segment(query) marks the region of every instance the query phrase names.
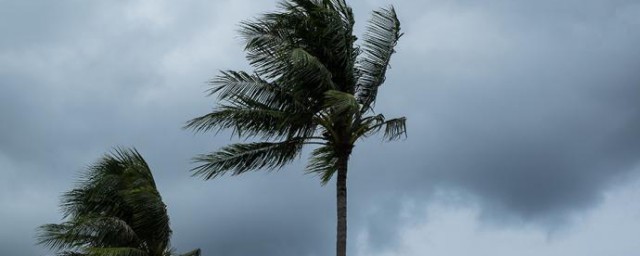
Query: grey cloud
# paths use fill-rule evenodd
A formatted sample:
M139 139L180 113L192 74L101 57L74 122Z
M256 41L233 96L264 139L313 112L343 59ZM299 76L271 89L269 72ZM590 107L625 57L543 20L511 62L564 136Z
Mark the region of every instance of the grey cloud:
M507 2L497 1L475 4L462 1L455 4L433 2L418 4L403 2L397 4L401 17L409 21L404 24L406 35L401 42L386 84L382 91L378 108L382 113L406 114L409 119L409 139L401 144L378 146L376 142L366 142L356 149L362 151L353 165L372 166L376 168L354 168L367 173L353 179L369 184L357 184L351 187L382 194L405 195L428 203L435 188L465 192L470 195L484 207L482 217L489 221L501 223L508 219L537 223L553 229L576 213L592 208L600 202L602 193L628 176L640 162L640 118L640 106L634 98L640 91L640 51L635 47L640 41L637 16L629 16L630 11L640 14L637 3L589 1L581 5L571 2ZM373 245L393 246L393 236L398 227L405 224L401 223L369 234ZM385 215L389 220L399 219L398 210Z
M188 216L206 222L200 223L185 219L174 221L176 235L181 235L176 243L206 247L208 252L229 255L327 255L333 251L334 225L331 218L334 214L331 192L319 187L315 179L299 175L300 173L292 170L287 173L272 174L268 177L258 174L254 177L237 177L238 181L229 180L209 182L198 186L203 196L196 196L192 200L204 200L204 205L199 209L190 203L182 203L175 201L171 210L178 216Z

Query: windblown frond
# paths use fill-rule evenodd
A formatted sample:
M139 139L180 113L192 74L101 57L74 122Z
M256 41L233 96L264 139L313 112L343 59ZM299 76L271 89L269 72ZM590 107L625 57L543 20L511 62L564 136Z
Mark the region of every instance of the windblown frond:
M355 127L353 135L353 142L358 139L362 137L367 137L377 133L381 130L384 129L383 139L390 141L399 139L407 136L406 132L406 118L404 117L397 118L386 120L383 114L379 114L374 116L369 116L361 120Z
M219 131L225 129L232 129L233 134L239 137L250 137L259 136L263 139L268 139L275 138L280 139L297 136L303 136L314 133L315 125L310 121L312 116L302 105L294 104L289 104L279 109L253 99L254 98L243 96L236 96L230 104L223 104L217 109L210 113L200 117L191 120L184 126L199 132L203 132L213 130Z
M384 8L374 12L367 28L364 38L364 43L362 47L363 53L362 57L358 61L358 70L357 72L360 76L358 82L358 101L364 105L364 111L368 110L371 104L376 101L378 87L384 83L387 69L388 69L390 60L397 42L402 35L400 32L400 23L398 19L394 7Z
M302 48L296 48L291 50L290 55L290 59L292 64L290 73L288 75L283 77L283 79L287 79L288 84L304 83L313 84L316 86L307 88L309 90L294 90L293 92L296 96L301 97L312 95L316 95L325 91L336 88L332 80L332 74L320 60Z
M343 1L321 1L297 0L280 3L283 12L270 13L265 15L257 21L243 23L241 33L246 42L247 57L257 73L269 79L281 78L291 85L285 85L299 92L312 90L320 86L317 82L321 80L327 90L326 78L341 82L346 79L347 83L336 84L342 90L355 86L352 75L352 68L357 54L353 44L356 38L352 35L353 25L353 19L351 11ZM296 60L300 59L302 51L308 53L306 60L317 59L314 65L301 66Z
M194 176L201 176L205 179L211 179L225 174L231 171L231 175L237 175L252 170L263 168L273 169L281 167L293 160L299 154L304 142L305 138L295 138L280 142L268 142L250 143L244 144L240 143L227 146L216 152L210 154L198 156L193 160L202 164L194 169Z
M352 94L334 90L329 91L325 92L325 108L330 109L334 115L341 116L348 116L359 112L360 106L355 98Z
M186 253L180 254L177 256L199 256L201 255L201 251L200 249L196 249Z
M185 128L190 128L198 132L204 132L212 130L219 131L223 129L232 129L234 134L240 136L254 136L261 133L266 133L267 137L274 136L280 134L286 133L286 129L279 129L281 125L289 116L287 113L276 109L267 108L263 107L259 108L246 107L247 103L243 105L237 104L235 105L223 105L212 112L203 116L192 119L185 126Z
M384 134L384 138L390 141L392 140L396 140L407 136L406 123L406 119L407 118L403 117L402 118L398 118L389 120L384 123L385 129Z
M64 251L56 254L56 255L61 256L90 256L86 253L70 251Z
M149 254L143 250L141 249L132 248L126 247L121 247L119 248L91 248L87 250L89 255L94 256L149 256Z
M58 250L64 250L76 248L84 246L107 246L131 244L135 244L140 242L135 230L132 229L124 220L114 217L104 217L97 215L93 216L82 216L61 224L49 224L41 226L39 229L38 243L48 246L50 248Z
M337 162L338 158L334 149L334 148L329 145L325 145L317 148L311 153L311 156L307 165L306 170L307 173L314 174L320 177L321 183L324 185L328 183L331 179L334 174L337 170Z
M221 75L212 80L211 83L214 87L209 90L210 95L217 93L220 100L228 100L233 101L234 97L239 97L250 98L267 105L286 107L291 104L295 104L295 99L286 91L282 88L274 84L268 82L256 75L251 75L245 72L227 71L223 71Z
M355 143L359 139L363 137L367 137L379 131L381 126L379 126L385 122L385 116L382 114L378 114L378 115L362 117L360 118L359 122L355 122L352 131L352 137L350 143Z

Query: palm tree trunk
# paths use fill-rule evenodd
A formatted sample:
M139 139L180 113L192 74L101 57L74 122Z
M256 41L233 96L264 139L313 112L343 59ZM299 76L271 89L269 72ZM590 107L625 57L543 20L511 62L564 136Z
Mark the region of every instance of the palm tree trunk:
M337 229L336 256L346 256L347 228L347 186L346 182L347 178L348 162L349 154L347 154L342 157L339 157L338 161L337 187Z

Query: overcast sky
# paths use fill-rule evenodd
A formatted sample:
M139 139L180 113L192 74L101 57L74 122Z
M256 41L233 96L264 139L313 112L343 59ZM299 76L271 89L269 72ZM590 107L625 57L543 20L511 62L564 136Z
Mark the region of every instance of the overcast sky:
M349 180L349 253L354 256L483 255L636 255L640 248L640 107L640 2L631 0L451 1L409 1L352 0L359 34L373 9L392 3L397 9L404 31L385 84L378 97L377 112L408 118L409 139L385 144L378 137L359 142L352 157ZM38 225L60 221L59 195L72 188L80 171L116 146L136 147L152 167L159 189L168 207L174 232L172 245L182 252L199 246L205 255L321 256L335 253L335 184L321 186L317 177L302 174L306 156L276 173L259 172L205 182L189 176L190 157L216 149L232 141L228 133L196 134L180 129L186 121L213 109L216 99L205 97L206 82L222 69L249 70L237 32L239 22L275 9L276 1L222 0L130 0L94 1L0 0L0 255L48 255L48 249L35 245L35 230Z

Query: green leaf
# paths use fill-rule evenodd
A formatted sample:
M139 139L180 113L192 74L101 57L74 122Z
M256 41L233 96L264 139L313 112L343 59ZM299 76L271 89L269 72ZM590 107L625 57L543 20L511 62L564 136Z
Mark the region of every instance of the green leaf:
M199 256L201 255L201 251L198 247L198 249L193 250L189 252L177 255L178 256Z
M325 92L325 108L330 110L334 112L334 114L339 116L355 114L359 111L360 107L356 99L352 94L339 91L335 90L330 90Z
M216 152L210 154L197 156L194 161L202 164L193 169L195 176L200 176L207 180L223 175L229 172L233 175L238 175L250 170L265 168L270 169L280 168L295 158L300 152L301 148L304 143L304 138L295 138L280 142L239 143L227 146Z
M377 133L384 128L384 134L383 139L390 141L399 139L407 136L406 123L406 118L404 117L385 120L385 117L381 114L374 116L370 116L363 118L361 122L357 125L354 134L352 144L356 140L362 137L367 137Z
M337 170L337 162L338 158L335 151L333 147L329 145L325 145L317 148L313 151L306 167L306 172L310 174L314 174L320 177L322 185L326 185L331 179L334 174Z
M211 113L192 119L184 126L197 132L204 132L214 130L219 131L223 129L232 129L234 134L241 136L254 136L263 132L271 136L284 133L276 129L285 121L288 116L286 112L280 111L275 109L254 107L252 108L240 105L233 106L223 105Z
M220 75L214 79L209 83L214 86L209 91L209 95L217 93L220 100L225 100L232 99L239 96L241 97L252 98L266 104L273 104L283 100L292 100L290 96L281 88L262 79L256 75L251 75L245 72L239 71L232 71L222 71Z
M390 141L392 140L396 140L407 136L406 124L406 120L405 116L400 118L392 119L387 121L384 123L385 129L384 134L384 138Z
M358 99L365 107L362 109L367 110L376 101L378 87L384 84L386 72L389 66L390 60L397 42L402 35L400 32L400 23L398 19L394 8L390 7L374 11L364 36L364 43L362 47L363 54L358 61L358 71L359 77L358 82Z
M140 249L134 248L122 247L120 248L90 248L87 250L89 255L94 256L150 256L146 252Z

